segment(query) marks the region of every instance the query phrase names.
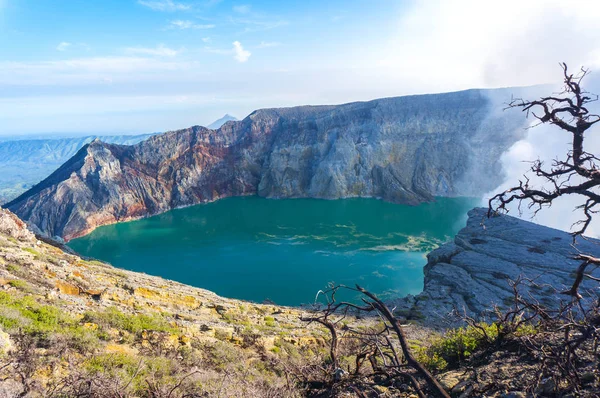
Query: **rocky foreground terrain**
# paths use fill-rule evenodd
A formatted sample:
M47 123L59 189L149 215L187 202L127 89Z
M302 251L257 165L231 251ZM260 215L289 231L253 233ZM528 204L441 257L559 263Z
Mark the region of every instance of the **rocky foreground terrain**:
M176 208L230 196L255 195L272 198L311 197L316 198L375 197L394 202L412 204L430 200L435 196L477 196L498 186L502 179L500 155L523 136L525 119L520 113L502 112L502 103L520 89L502 90L471 90L453 93L392 98L334 106L309 106L255 111L242 121L229 121L217 130L197 126L152 137L136 145L123 146L94 141L82 149L45 180L5 206L42 233L67 240L81 236L101 225L148 216Z

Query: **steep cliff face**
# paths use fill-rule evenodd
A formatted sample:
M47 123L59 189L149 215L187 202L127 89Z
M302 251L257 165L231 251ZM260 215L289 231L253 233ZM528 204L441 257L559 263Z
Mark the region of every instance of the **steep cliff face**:
M574 273L581 262L571 259L576 252L572 245L572 236L568 233L509 216L487 217L487 209L477 208L470 211L466 227L457 234L454 241L446 244L428 254L428 262L424 269L425 275L424 291L416 297L402 300L399 305L406 309L406 301L414 314L432 324L449 325L448 315L456 309L470 316L479 317L491 310L494 305L505 307L512 302L514 292L510 281L522 280L518 292L524 297L531 297L543 304L552 307L569 298L559 293L572 286ZM600 241L589 238L578 243L577 250L587 254L600 255ZM595 291L598 283L586 279L582 285L582 290ZM600 270L591 273L596 277L600 277Z
M133 145L151 136L151 133L141 135L99 136L91 136L64 138L28 139L13 137L9 140L0 141L0 204L10 201L41 181L73 156L85 145L97 138L104 142L125 145Z
M271 198L312 197L316 198L379 197L392 202L415 204L439 196L479 195L501 183L500 155L523 135L521 114L494 112L502 106L489 98L510 96L510 90L469 90L463 92L393 98L335 106L310 106L256 111L242 121L228 122L216 131L197 126L156 136L132 146L113 145L95 141L83 148L71 159L45 180L7 205L14 212L44 233L69 240L82 235L101 225L155 214L177 207L214 200L228 196L255 194Z

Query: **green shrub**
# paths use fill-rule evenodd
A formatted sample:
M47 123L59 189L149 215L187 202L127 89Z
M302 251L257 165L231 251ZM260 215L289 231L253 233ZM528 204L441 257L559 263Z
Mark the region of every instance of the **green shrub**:
M440 356L438 352L431 352L427 349L421 348L417 349L416 356L418 361L427 368L434 371L440 371L444 370L449 366L445 359Z
M177 332L177 329L172 327L161 314L126 314L120 311L115 307L111 307L102 312L87 312L84 316L84 322L90 322L95 323L102 327L108 327L127 331L131 333L138 334L145 330L153 331L172 332Z
M38 303L33 297L29 296L20 297L0 291L0 327L9 332L20 330L24 333L37 336L42 341L49 341L53 339L65 339L70 347L80 352L86 352L97 346L99 340L92 332L82 327L77 320L55 307Z
M534 325L526 323L527 324L523 324L518 327L514 334L516 337L531 336L537 334L538 330Z
M21 280L10 280L8 284L13 287L23 290L26 289L27 285L27 284L25 281Z
M36 257L40 257L41 255L41 253L36 250L32 248L23 248L22 250L31 254L35 256Z
M476 351L484 348L496 341L498 337L498 328L496 324L479 323L477 327L469 326L448 331L443 337L435 339L429 347L417 347L416 354L418 360L430 369L440 371L449 367L453 368L459 366L465 359L469 357Z
M17 274L21 273L22 270L21 269L18 265L12 264L7 264L6 267L7 271L13 274Z
M135 374L137 367L138 369L139 360L135 357L131 355L123 353L112 353L108 354L104 354L93 356L84 363L84 369L91 373L105 373L113 376L117 373L124 373L131 377Z

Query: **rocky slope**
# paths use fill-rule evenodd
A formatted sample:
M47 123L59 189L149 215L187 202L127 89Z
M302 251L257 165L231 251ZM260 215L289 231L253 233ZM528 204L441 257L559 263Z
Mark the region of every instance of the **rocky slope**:
M142 135L120 136L93 136L62 138L32 139L16 138L0 141L0 204L15 198L45 178L76 153L85 145L97 138L104 142L125 145L131 145L139 142L151 136L151 133Z
M416 318L426 319L429 324L446 325L451 324L448 315L455 309L474 317L479 317L489 311L494 304L503 307L511 303L514 294L509 280L516 281L521 277L523 281L519 289L521 295L536 298L540 303L552 307L569 297L559 294L572 285L574 272L581 262L571 259L576 252L572 245L572 236L568 233L509 216L487 217L487 209L477 208L470 211L466 227L457 234L453 241L444 245L428 254L428 262L424 269L425 276L424 291L415 297L402 300L398 303L406 312ZM583 253L600 256L600 242L589 238L578 242L577 249ZM597 282L586 279L582 284L583 290L597 290ZM600 278L600 273L597 269L591 274Z
M256 194L271 198L312 197L316 198L377 197L393 202L415 204L437 196L478 195L498 185L501 180L500 154L523 135L523 115L499 111L500 103L516 90L469 90L453 93L392 98L335 106L310 106L256 111L242 121L226 123L217 131L197 126L156 136L133 146L118 146L95 141L86 146L49 177L7 205L12 211L47 235L71 239L87 233L100 225L156 214L173 208L214 200L228 196Z
M176 397L185 396L186 388L209 396L294 396L300 395L300 390L286 383L286 376L276 364L284 362L291 367L298 357L307 362L326 347L323 332L300 321L301 310L225 299L208 291L147 275L120 270L103 263L84 259L38 240L14 214L0 208L0 397L93 396L98 397L128 396L132 397L151 396L153 384L163 389L163 396L154 390L155 396Z

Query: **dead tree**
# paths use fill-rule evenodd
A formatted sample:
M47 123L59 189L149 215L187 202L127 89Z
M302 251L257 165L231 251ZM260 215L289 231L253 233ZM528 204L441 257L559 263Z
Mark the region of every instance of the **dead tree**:
M575 207L582 212L581 219L572 226L578 226L572 233L574 241L586 232L595 214L600 210L600 177L599 158L595 155L584 150L584 140L586 132L600 120L600 115L591 113L588 107L590 103L598 100L598 96L587 92L581 85L584 78L589 74L589 70L583 68L576 74L569 73L567 65L562 62L564 88L560 93L535 100L513 99L506 108L519 108L539 121L536 125L549 123L556 126L570 135L571 147L564 160L554 159L549 167L539 159L533 162L529 171L544 182L539 186L534 186L527 175L515 186L493 196L489 201L488 216L501 212L508 212L508 204L517 203L519 210L524 202L535 214L543 208L550 206L557 198L568 195L574 195L581 198L581 203ZM578 289L583 278L591 277L587 272L589 265L600 266L600 259L592 256L579 254L574 258L583 262L576 272L577 276L571 288L562 292L578 299L581 298Z
M557 199L564 196L581 198L575 209L581 212L581 219L572 225L573 248L588 230L594 216L600 209L600 160L596 155L585 150L585 139L591 128L600 121L600 115L590 112L589 104L598 100L598 96L587 92L581 85L589 70L583 68L575 74L569 72L564 62L562 66L564 86L562 92L535 100L513 99L506 108L519 108L539 121L531 127L543 124L550 124L556 126L570 137L570 147L564 159L554 159L549 166L539 159L533 162L529 171L542 182L536 185L528 175L511 188L495 195L489 200L488 216L509 211L509 205L516 204L520 213L523 203L536 214L545 207L549 207ZM574 272L574 277L570 288L561 292L570 298L569 302L561 302L558 308L547 308L539 303L532 297L522 297L517 287L520 281L515 284L515 307L505 312L498 310L498 324L504 329L514 331L526 322L536 324L537 335L518 338L523 346L539 364L536 386L544 378L554 378L555 393L561 384L567 384L572 391L580 392L583 387L580 371L581 358L596 352L597 343L600 338L600 301L593 295L587 305L582 304L581 284L585 278L600 282L598 278L591 275L590 268L600 266L600 258L582 253L576 253L573 258L582 262ZM590 361L597 363L597 358ZM535 392L535 385L530 392Z
M309 323L319 323L327 328L331 336L329 351L330 360L326 370L325 381L318 384L331 391L344 387L360 396L366 396L364 392L376 385L393 385L399 378L412 385L419 397L437 396L445 398L450 398L441 385L422 364L417 361L412 353L400 322L389 308L375 295L357 285L353 288L341 285L337 285L322 293L327 299L327 305L300 319ZM359 349L350 353L356 356L353 370L346 371L341 368L338 350L341 341L355 341ZM373 314L380 320L382 324L372 329L364 329L354 326L349 326L345 322L349 317L360 316L366 314ZM353 291L363 295L362 305L336 300L336 293L341 289Z

